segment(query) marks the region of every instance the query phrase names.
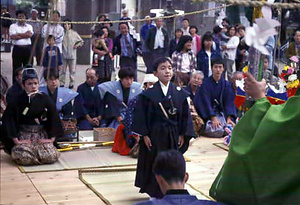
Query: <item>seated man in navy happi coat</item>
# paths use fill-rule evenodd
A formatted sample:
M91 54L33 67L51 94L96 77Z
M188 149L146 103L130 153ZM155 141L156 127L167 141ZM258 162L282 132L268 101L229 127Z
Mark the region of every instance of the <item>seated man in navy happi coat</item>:
M78 121L78 125L80 130L92 130L94 126L95 127L99 127L100 126L100 122L102 118L102 109L100 95L98 87L99 84L97 83L98 77L96 74L96 70L93 68L88 68L86 71L86 80L83 84L79 85L77 91L79 94L75 99L74 103L75 109L75 115Z
M133 69L129 67L123 68L119 71L118 75L120 79L119 81L115 81L107 82L103 83L98 86L100 93L101 98L103 101L102 106L103 104L103 125L101 126L117 128L120 122L122 122L124 118L126 110L128 109L128 104L138 95L142 92L141 87L141 83L133 82L135 74Z
M233 121L236 116L236 110L234 102L235 97L235 93L231 82L225 80L222 74L224 71L224 63L221 58L217 58L211 62L212 71L212 75L205 79L203 83L196 93L194 100L195 107L198 113L202 119L206 122L210 121L211 122L206 124L206 132L209 124L211 126L210 132L215 132L217 131L221 134L213 137L222 137L221 133L224 127L227 124L235 125Z
M57 69L55 69L49 68L44 70L43 76L46 82L47 86L45 86L39 87L39 91L44 93L46 94L55 102L57 111L58 111L61 120L62 119L67 119L72 117L73 115L73 108L72 101L78 94L78 93L70 89L62 87L59 87L59 75Z

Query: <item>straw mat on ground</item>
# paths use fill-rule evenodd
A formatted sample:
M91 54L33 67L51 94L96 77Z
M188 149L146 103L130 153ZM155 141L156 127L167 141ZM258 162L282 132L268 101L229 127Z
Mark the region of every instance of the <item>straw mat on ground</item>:
M25 173L36 172L54 171L69 170L74 170L88 168L112 167L117 166L136 165L137 159L132 158L128 156L122 156L116 153L111 152L111 148L92 148L83 150L79 150L64 152L61 153L61 157L56 163L47 165L27 166L19 166L20 171Z
M96 169L89 169L79 170L79 179L85 184L98 196L107 204L120 204L124 205L129 204L134 204L138 202L145 201L149 199L148 195L139 193L139 188L135 187L134 184L136 170L136 166L127 166L125 167L104 168ZM186 187L191 195L196 195L198 199L210 200L209 198L203 194L203 193L193 186L191 181L191 184L187 184Z

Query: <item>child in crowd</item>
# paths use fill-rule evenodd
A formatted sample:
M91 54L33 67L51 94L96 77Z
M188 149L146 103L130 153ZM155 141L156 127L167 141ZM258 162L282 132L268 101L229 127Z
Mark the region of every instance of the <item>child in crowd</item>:
M43 65L42 71L42 75L40 79L40 86L44 86L45 85L45 81L43 75L45 69L50 68L55 68L59 70L61 70L62 66L62 59L61 52L59 48L60 47L55 46L55 39L53 35L49 35L47 38L47 41L48 45L44 50L43 54L43 58L42 67Z
M111 59L113 59L113 57L112 53L111 53L106 45L105 40L104 33L105 32L101 29L97 31L93 34L97 37L93 40L92 46L93 45L94 48L104 51L108 54ZM104 56L103 56L100 58L99 58L99 54L95 53L93 55L93 66L98 66L98 60L100 59L103 58L104 60Z
M195 135L187 101L188 93L175 85L170 81L173 75L172 61L168 58L164 57L156 60L153 65L154 75L158 78L159 82L156 82L152 87L141 93L134 113L134 120L132 126L132 131L140 135L140 148L139 152L135 186L140 187L140 192L149 194L150 197L161 198L163 195L159 188L152 170L153 163L156 157L159 152L173 149L177 150L183 147L188 147L189 140L184 141L186 135L194 137Z

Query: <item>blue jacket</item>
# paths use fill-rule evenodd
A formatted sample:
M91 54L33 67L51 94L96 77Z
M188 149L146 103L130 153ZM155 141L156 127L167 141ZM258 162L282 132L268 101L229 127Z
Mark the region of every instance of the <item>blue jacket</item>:
M114 40L113 43L114 47L113 52L114 50L114 54L119 55L121 55L122 51L121 52L122 47L121 46L121 42L122 34L118 35ZM141 49L141 43L134 38L133 37L131 34L129 34L132 42L133 42L133 47L134 55L133 57L136 61L137 59L137 50L138 48Z
M206 200L198 200L196 196L191 195L187 193L185 194L167 194L161 199L156 199L149 201L138 203L135 205L167 205L171 204L182 205L222 205L222 203Z
M143 40L145 41L148 31L152 28L155 27L153 24L147 25L149 24L144 24L141 29L140 31L140 35Z
M208 76L209 72L209 58L203 47L198 53L197 56L197 70L201 70L203 73L205 78L210 77ZM215 59L215 58L219 57L221 58L220 52L217 51L213 49L211 51L211 60Z

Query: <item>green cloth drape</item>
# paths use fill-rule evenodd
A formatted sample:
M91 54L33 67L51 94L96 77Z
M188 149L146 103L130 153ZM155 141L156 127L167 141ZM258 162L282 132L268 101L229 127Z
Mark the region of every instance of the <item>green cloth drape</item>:
M210 190L210 195L218 201L229 204L300 204L300 88L295 95L288 100L285 104L279 105L271 105L266 98L259 99L234 128L228 155L223 166L213 184Z

